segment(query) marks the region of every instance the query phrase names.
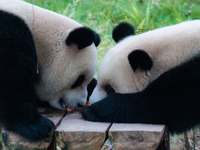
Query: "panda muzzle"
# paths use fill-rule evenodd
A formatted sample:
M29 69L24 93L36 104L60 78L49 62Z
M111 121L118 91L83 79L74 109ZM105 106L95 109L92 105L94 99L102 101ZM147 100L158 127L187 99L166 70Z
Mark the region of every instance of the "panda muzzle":
M85 105L81 106L83 105L79 105L75 108L69 108L66 104L63 98L62 97L59 101L60 106L65 109L66 109L68 113L71 113L76 111L80 112L82 108L87 106L90 105L88 100Z

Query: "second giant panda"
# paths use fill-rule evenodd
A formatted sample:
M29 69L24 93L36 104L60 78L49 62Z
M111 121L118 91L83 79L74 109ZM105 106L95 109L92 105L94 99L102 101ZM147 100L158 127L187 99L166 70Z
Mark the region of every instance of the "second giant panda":
M1 0L0 4L0 80L1 84L0 89L0 124L8 130L15 132L30 140L35 141L50 136L51 130L55 127L53 122L43 117L39 114L35 105L35 100L39 99L47 102L54 107L63 110L67 107L73 108L86 103L87 91L87 86L92 79L96 69L97 63L97 57L96 46L99 44L100 40L99 36L92 30L83 26L77 22L69 18L56 13L33 5L20 0Z
M196 20L192 21L188 21L174 25L153 30L137 35L129 35L134 33L134 29L128 24L123 23L116 27L113 32L113 37L118 43L107 52L100 65L98 76L97 85L90 99L90 103L95 103L82 110L82 114L85 119L93 121L115 122L132 123L143 123L166 124L171 132L181 132L191 128L200 123L200 108L200 95L199 91L200 79L200 20Z

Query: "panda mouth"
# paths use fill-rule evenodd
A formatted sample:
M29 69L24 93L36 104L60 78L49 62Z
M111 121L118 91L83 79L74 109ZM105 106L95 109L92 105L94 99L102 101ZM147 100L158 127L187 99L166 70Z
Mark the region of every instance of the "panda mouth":
M68 112L71 113L69 112L80 111L81 110L83 106L79 105L75 108L72 108L68 107L63 98L62 97L59 101L59 105L64 109L68 111L66 112Z
M90 105L88 100L85 105L81 106L83 105L78 105L78 107L76 108L69 108L66 104L63 98L62 97L59 101L60 106L65 109L68 110L66 111L70 113L76 111L81 111L82 108L87 106Z

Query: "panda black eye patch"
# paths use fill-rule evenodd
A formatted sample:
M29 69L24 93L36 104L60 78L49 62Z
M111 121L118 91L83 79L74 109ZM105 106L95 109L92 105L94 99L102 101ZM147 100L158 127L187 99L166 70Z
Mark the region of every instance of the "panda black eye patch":
M81 85L85 79L85 76L84 75L80 75L78 78L71 87L73 89Z

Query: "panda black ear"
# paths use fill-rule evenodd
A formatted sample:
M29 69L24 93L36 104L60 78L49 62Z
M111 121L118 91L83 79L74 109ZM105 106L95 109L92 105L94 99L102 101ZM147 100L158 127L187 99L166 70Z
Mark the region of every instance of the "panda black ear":
M132 35L136 34L135 33L134 27L131 25L127 23L123 22L124 23L121 23L114 28L112 33L112 37L116 43L118 42L127 36Z
M135 50L131 52L128 56L129 63L131 66L134 72L135 72L138 67L139 67L144 70L150 70L152 68L153 64L153 62L150 56L143 50Z
M94 43L96 47L98 47L99 43L100 45L101 39L98 33L94 32L95 36L95 40Z
M92 44L93 43L96 45L94 46L98 46L100 42L100 37L97 33L86 27L79 27L81 28L77 28L70 32L69 35L66 40L66 44L69 46L73 45L71 44L76 44L78 48L78 49L82 49Z

